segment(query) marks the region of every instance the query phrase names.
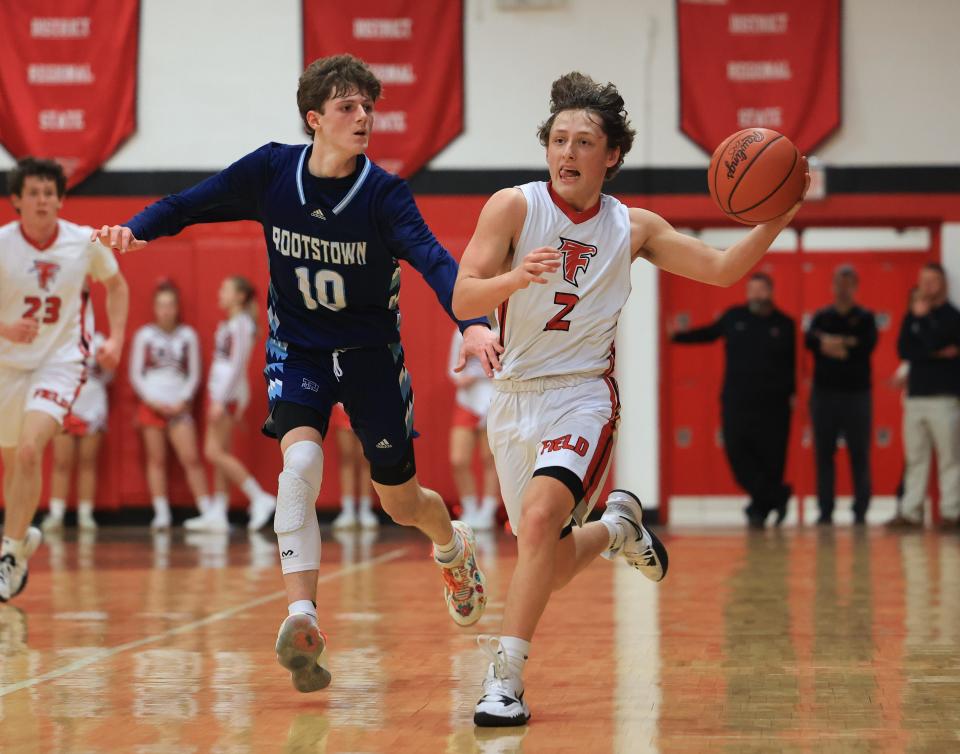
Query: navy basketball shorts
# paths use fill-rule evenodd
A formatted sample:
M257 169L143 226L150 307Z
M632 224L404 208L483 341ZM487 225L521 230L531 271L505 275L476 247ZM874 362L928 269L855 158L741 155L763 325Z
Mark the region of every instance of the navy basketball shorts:
M267 365L264 371L271 413L262 427L265 435L279 439L290 430L300 426L313 426L325 438L332 408L337 402L342 403L371 467L371 477L381 485L397 485L406 482L416 474L413 446L414 399L410 375L405 366L403 349L400 344L329 351L303 351L291 346L285 347L271 339L267 346Z

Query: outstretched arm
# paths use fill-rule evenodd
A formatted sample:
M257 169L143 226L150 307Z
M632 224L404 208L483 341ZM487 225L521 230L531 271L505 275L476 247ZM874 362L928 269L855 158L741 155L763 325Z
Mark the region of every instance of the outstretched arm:
M631 240L635 258L641 256L663 270L704 283L727 287L738 281L761 259L780 232L788 226L802 205L802 200L783 216L753 228L747 236L724 251L712 247L695 238L680 233L668 222L657 214L638 208L630 208Z
M122 253L143 248L146 242L158 237L175 235L191 224L259 219L259 199L266 179L271 146L267 145L242 158L219 173L178 194L170 195L152 204L122 225L104 225L93 233L91 238Z
M474 316L494 310L515 291L525 288L531 283L546 284L544 275L556 271L559 266L559 252L552 248L537 249L526 256L521 267L510 269L510 255L522 229L526 214L526 201L522 193L513 187L495 193L485 205L478 220L476 230L463 255L453 297L454 311L460 316Z

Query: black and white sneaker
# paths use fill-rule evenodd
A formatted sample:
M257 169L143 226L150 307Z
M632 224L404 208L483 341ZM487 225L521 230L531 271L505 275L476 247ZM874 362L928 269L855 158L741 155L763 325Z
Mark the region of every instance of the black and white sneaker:
M524 698L524 691L522 679L509 677L505 659L499 651L499 640L488 637L478 637L478 642L492 659L483 683L483 694L475 707L474 720L475 725L481 727L505 727L526 725L530 718L530 710Z
M28 569L27 562L29 558L37 549L42 541L42 533L40 529L30 526L26 532L24 550L24 557L19 560L9 553L0 557L0 602L6 602L21 593L27 584L28 576Z
M631 566L654 582L662 581L666 575L668 567L668 557L666 549L654 532L642 523L643 509L639 500L632 492L616 489L611 491L606 503L606 509L600 519L617 524L624 532L624 539L620 547L603 553L604 557L611 560L618 556L623 556Z

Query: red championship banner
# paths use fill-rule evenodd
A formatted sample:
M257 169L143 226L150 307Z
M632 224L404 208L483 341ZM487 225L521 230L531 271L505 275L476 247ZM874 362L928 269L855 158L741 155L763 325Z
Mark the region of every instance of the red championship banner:
M677 0L681 131L710 154L727 135L744 128L766 127L786 134L803 153L809 153L839 126L841 119L841 0Z
M305 65L320 57L348 52L366 61L383 84L382 98L378 101L368 155L381 167L404 177L414 174L462 132L463 124L463 31L462 0L355 0L347 4L337 0L304 0L304 43Z
M16 158L28 155L58 160L65 168L71 188L101 166L135 130L135 121L139 11L139 0L31 0L27 2L0 2L0 144Z

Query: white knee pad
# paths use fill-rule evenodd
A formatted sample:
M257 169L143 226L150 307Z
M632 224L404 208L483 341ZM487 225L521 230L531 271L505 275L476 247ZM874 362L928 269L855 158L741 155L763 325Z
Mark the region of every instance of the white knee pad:
M282 573L289 573L318 569L320 564L321 540L315 505L322 480L323 468L323 454L321 446L311 441L301 441L291 445L284 454L284 468L279 477L274 529L278 536Z

